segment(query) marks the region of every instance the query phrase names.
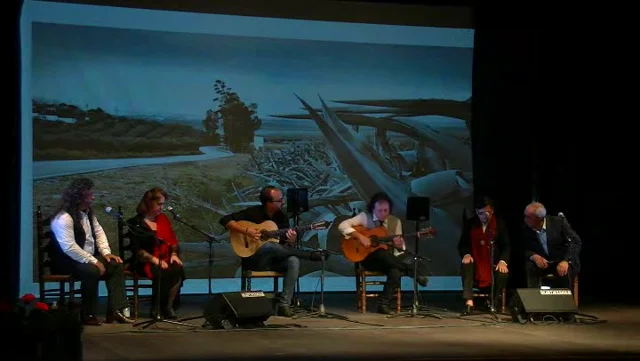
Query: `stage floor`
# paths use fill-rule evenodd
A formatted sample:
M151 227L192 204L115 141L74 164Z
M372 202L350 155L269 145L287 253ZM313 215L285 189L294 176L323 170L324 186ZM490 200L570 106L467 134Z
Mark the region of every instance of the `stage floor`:
M559 324L555 322L521 324L512 322L510 315L500 315L500 322L495 322L489 314L458 318L461 305L459 295L426 293L427 302L442 319L431 317L410 317L388 318L375 312L375 300L370 301L369 314L357 313L354 294L328 294L325 298L326 310L348 319L304 318L305 312L300 312L297 318L270 317L266 328L250 330L213 330L201 328L205 319L187 321L195 327L187 328L162 323L144 330L127 325L104 325L100 327L86 327L84 335L84 360L264 360L288 359L299 360L334 358L342 360L421 360L490 359L585 359L608 358L640 359L640 306L582 305L579 312L598 317L599 323L580 316L581 323ZM180 317L200 316L207 300L206 296L184 296ZM311 295L302 295L303 307L311 304ZM142 304L142 315L148 316L148 304ZM402 297L410 305L412 294L408 293Z

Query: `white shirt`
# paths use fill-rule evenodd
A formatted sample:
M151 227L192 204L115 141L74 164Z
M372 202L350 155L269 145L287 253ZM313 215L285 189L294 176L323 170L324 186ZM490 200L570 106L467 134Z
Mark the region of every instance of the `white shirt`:
M339 230L345 238L349 238L349 234L355 232L354 226L367 226L368 220L368 216L364 211L354 217L345 220L339 224L338 228ZM395 230L389 230L391 235L395 236L398 235L402 236L402 224L399 219ZM403 253L406 249L406 245L403 240L402 251L395 248L393 250L394 255L398 255ZM384 227L388 229L387 221L381 223ZM373 219L374 225L378 220L374 214Z
M95 264L98 260L94 256L96 244L99 252L102 255L111 254L111 252L106 234L94 215L93 217L93 223L96 239L93 238L88 216L85 212L80 212L81 217L80 221L84 230L86 237L84 248L81 248L75 239L72 216L66 212L61 212L52 220L51 229L63 252L72 259L80 263L91 263Z

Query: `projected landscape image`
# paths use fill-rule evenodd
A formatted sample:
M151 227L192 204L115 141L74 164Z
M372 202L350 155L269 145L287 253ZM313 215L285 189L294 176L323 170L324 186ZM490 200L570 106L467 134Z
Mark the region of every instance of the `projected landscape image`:
M131 217L143 192L156 185L165 188L170 196L168 202L188 223L216 236L213 275L218 278L239 277L240 259L229 246L229 234L217 223L224 214L258 203L259 188L271 184L283 189L308 187L310 210L299 215L300 226L321 220L332 222L330 229L307 232L302 239L304 247L329 249L340 253L338 222L364 209L367 198L379 190L387 191L395 201L394 213L405 219L407 196L429 196L432 205L429 224L437 230L436 237L419 241L420 254L431 259L429 266L433 276L458 276L460 262L456 247L461 230L463 209L469 204L473 183L470 135L472 48L410 46L194 34L34 23L32 33L33 204L49 216L58 206L60 193L71 179L83 174L96 182L94 207L113 248L117 249L116 220L100 209L120 206L126 218ZM208 245L202 235L174 221L189 278L207 278ZM330 276L353 276L353 264L341 256L331 256L326 265ZM321 264L302 261L302 275L317 275ZM416 222L403 221L405 233L415 232ZM416 239L407 238L408 247L412 250Z

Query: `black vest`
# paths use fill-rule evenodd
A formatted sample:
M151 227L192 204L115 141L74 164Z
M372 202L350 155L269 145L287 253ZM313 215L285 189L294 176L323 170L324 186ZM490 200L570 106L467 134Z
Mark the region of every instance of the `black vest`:
M55 234L51 231L51 239L47 249L51 263L52 270L60 270L60 267L64 267L63 263L70 262L76 262L63 251L57 239ZM72 216L75 241L79 247L83 249L86 241L86 234L83 227L76 214L68 213ZM93 239L94 239L94 256L99 253L98 249L93 221L93 211L90 209L87 214L89 221Z

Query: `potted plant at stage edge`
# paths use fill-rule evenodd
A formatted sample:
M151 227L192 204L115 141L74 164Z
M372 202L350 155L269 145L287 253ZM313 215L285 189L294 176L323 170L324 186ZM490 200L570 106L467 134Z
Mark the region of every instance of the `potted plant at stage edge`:
M71 361L82 360L82 338L83 326L79 314L62 307L36 301L36 297L31 294L26 294L14 303L0 303L0 328L3 335L1 339L6 345L2 348L9 359L24 360L67 360Z

